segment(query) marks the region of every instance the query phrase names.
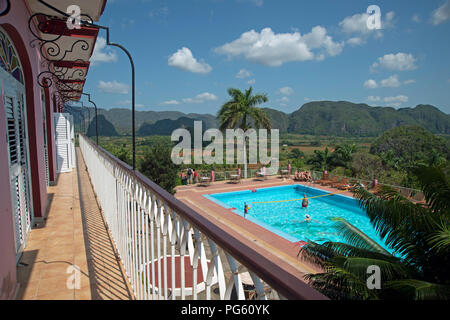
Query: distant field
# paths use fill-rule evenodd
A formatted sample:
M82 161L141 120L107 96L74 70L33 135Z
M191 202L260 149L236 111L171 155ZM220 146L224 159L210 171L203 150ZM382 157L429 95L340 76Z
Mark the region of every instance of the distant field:
M335 147L341 144L356 144L358 151L369 151L371 143L375 140L375 138L361 137L363 138L353 137L317 136L308 135L304 135L286 134L280 136L280 147L285 149L289 152L293 149L298 149L302 151L305 155L310 155L314 153L314 150L318 150L323 151L327 146L330 152L334 151Z

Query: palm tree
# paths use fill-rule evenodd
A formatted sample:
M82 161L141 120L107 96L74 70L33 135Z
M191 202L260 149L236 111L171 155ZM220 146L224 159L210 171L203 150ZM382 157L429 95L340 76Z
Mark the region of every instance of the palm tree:
M267 95L263 94L252 95L253 88L251 87L243 92L239 89L231 88L227 90L232 99L225 103L218 112L218 117L220 128L220 130L239 128L245 131L252 127L252 123L258 130L261 126L266 129L271 129L270 121L265 112L258 107L259 104L269 101ZM246 143L244 139L244 178L247 178L247 166Z
M333 162L335 166L340 166L344 167L348 169L349 164L352 160L353 156L353 153L355 153L357 148L355 144L344 144L342 145L338 145L335 149L332 156L333 156Z
M318 150L314 150L314 153L311 158L307 160L307 163L313 165L313 169L320 170L329 170L333 159L332 154L329 150L327 146L324 151Z
M414 203L393 189L385 186L375 195L362 188L356 190L355 195L360 205L366 212L372 224L388 248L392 250L392 255L357 229L344 221L338 222L337 227L346 241L345 243L327 242L320 244L310 241L300 252L304 259L315 262L323 268L324 272L316 274L311 274L306 277L314 287L331 298L338 299L450 299L450 180L441 168L419 166L414 171L426 199L426 205ZM368 266L377 265L381 269L382 285L381 290L370 290L366 284Z

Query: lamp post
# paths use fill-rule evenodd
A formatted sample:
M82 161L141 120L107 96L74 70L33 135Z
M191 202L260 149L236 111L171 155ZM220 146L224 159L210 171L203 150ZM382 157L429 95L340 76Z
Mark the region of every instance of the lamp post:
M65 109L74 113L78 113L79 117L79 132L82 131L84 131L85 119L84 115L82 110L78 110L74 109L75 108L70 105L65 104Z
M90 112L89 108L84 105L83 101L81 101L82 107L82 108L86 108L86 109L88 112L88 116L86 126L86 132L84 133L87 133L87 128L89 127L90 119Z
M82 93L82 95L86 95L88 97L88 101L94 105L95 111L95 120L96 126L95 124L96 130L96 144L98 145L99 140L98 139L98 119L97 115L98 115L97 111L97 107L94 101L91 100L91 95L87 93Z

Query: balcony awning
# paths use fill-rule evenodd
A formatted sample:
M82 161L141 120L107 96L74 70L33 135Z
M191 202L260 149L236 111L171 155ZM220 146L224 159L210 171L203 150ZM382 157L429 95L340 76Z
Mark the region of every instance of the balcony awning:
M47 69L40 74L43 78L51 76L51 81L43 81L43 79L39 79L40 83L55 83L63 100L68 101L78 101L81 97L89 66L89 60L92 56L99 29L93 26L82 26L78 29L68 29L66 22L67 18L58 11L66 12L68 6L73 5L79 6L81 10L82 20L92 21L93 22L98 21L105 7L106 0L26 0L30 13L30 29L35 35L41 54L46 61ZM57 9L56 11L45 5L44 2Z
M45 0L46 3L66 13L68 7L71 5L75 5L79 6L81 10L81 14L86 14L95 21L99 21L105 7L107 0ZM63 18L63 17L53 10L37 0L26 0L28 6L32 14L37 13L41 13L56 17Z

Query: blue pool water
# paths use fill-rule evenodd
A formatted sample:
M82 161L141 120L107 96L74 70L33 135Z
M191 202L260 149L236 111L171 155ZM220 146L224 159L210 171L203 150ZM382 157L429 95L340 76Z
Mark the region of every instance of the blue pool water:
M359 208L356 200L350 197L339 195L326 196L310 199L307 211L301 207L301 200L297 201L269 203L253 203L262 202L297 199L301 199L305 193L308 198L329 193L315 188L299 185L291 185L278 187L262 188L254 192L250 190L208 195L204 196L226 208L235 208L234 213L244 216L244 203L250 204L250 209L246 218L267 229L293 242L310 240L320 243L327 241L344 242L344 240L334 226L336 222L335 218L343 218L363 232L388 250L384 245L372 226L365 212ZM308 223L304 222L306 212L311 216L312 221Z

